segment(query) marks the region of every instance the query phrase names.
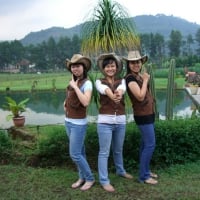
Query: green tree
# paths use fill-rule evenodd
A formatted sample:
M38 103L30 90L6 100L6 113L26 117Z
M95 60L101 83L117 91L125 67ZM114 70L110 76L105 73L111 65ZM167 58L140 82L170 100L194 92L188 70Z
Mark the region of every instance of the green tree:
M72 49L71 46L71 44L72 46L71 41L69 37L60 37L60 38L57 44L57 53L58 55L57 60L59 68L65 68L65 60L66 58L70 58L72 56L71 49Z
M76 52L80 52L81 46L81 40L78 36L78 35L75 34L72 38L71 43L72 49L71 47L72 52L70 53L74 54Z
M140 39L141 37L141 42L142 50L145 52L149 52L150 58L155 61L157 61L157 64L160 66L162 62L163 57L165 52L165 41L163 36L157 33L155 34L152 33L148 34L141 34Z
M46 56L48 63L48 68L51 69L49 68L54 68L56 65L57 52L57 48L56 43L53 37L50 37L47 42L46 45L47 45L46 50Z
M166 106L166 119L168 120L172 120L173 118L173 112L174 98L175 84L174 80L175 76L175 68L176 66L175 59L171 59L169 69L168 78L167 89Z
M200 28L199 28L196 33L195 35L195 39L197 43L197 47L198 46L196 50L198 56L199 54L200 56Z
M1 69L2 69L6 68L11 61L10 50L10 46L9 42L5 41L6 42L1 42L0 45L0 65Z
M32 59L30 60L34 61L36 69L41 70L47 70L48 68L48 62L47 49L47 45L45 41L43 42L42 43L37 45L32 48L31 57Z
M141 48L143 51L144 52L150 52L151 47L151 43L150 34L144 33L146 34L142 34L140 35L141 43Z
M188 55L192 55L192 50L191 45L194 44L194 40L191 34L190 33L187 37L186 41L187 47L187 51Z
M154 36L154 40L156 49L156 55L153 57L158 59L158 63L161 64L162 62L163 57L165 53L165 42L164 37L160 34L156 33Z
M12 41L10 43L10 53L11 63L15 65L20 62L24 55L24 48L20 41L16 40Z
M100 0L94 11L92 16L87 23L84 24L82 30L82 41L81 50L83 54L90 55L96 55L102 52L122 52L124 49L129 50L140 47L140 41L139 37L136 32L134 25L124 7L122 7L119 3L108 0Z
M169 52L170 56L174 57L178 57L180 54L181 45L182 41L182 36L180 32L181 31L173 30L172 30L170 35L170 39L168 44L169 50Z

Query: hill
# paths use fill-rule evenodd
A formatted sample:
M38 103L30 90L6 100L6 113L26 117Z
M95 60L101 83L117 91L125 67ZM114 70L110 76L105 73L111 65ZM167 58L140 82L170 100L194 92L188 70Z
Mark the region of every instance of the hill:
M169 36L172 30L179 30L181 33L183 37L185 37L190 34L191 34L194 38L197 31L200 27L200 25L195 23L188 22L187 20L178 17L172 16L168 16L161 14L159 14L154 16L152 15L142 15L131 18L133 21L135 25L138 32L142 34L147 33L154 33L152 34L158 33L164 36L166 40ZM40 43L49 39L49 37L53 37L56 41L57 40L61 37L66 37L66 36L70 38L75 34L80 35L81 28L83 24L79 24L71 28L56 27L52 27L47 29L36 32L32 32L25 36L21 41L23 45L36 44Z

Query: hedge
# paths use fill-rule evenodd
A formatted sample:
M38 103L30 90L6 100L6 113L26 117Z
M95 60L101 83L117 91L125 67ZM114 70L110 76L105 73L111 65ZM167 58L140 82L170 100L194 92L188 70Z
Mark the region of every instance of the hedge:
M197 117L196 119L187 119L163 120L156 121L155 125L156 137L156 146L151 165L155 168L161 168L176 164L182 164L199 160L200 156L200 121ZM17 161L16 153L21 154L19 161L28 165L41 166L49 166L66 165L70 167L74 166L69 156L68 145L68 139L65 130L64 125L58 125L53 127L46 126L39 129L39 133L35 133L37 138L34 142L33 148L27 150L27 146L23 148L20 144L20 139L13 140L3 132L0 132L0 160L8 159L10 162ZM124 145L124 163L127 170L134 170L138 165L138 160L140 140L140 133L135 123L133 122L127 124L126 131L126 135ZM99 149L97 131L95 123L88 125L87 133L85 142L88 161L95 170L97 169L98 149ZM112 152L109 161L109 167L113 170Z

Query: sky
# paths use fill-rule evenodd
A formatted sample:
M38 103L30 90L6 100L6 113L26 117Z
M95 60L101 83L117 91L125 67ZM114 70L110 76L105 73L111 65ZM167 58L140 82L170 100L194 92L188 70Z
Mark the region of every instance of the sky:
M83 23L88 16L88 13L92 11L100 0L0 0L0 41L8 40L22 40L25 36L31 32L35 32L53 27L57 27L70 28L79 24ZM198 0L188 0L190 1L182 0L115 0L111 0L117 2L123 6L128 12L130 17L134 17L140 15L151 15L164 14L170 16L179 17L188 21L194 23L200 24L200 13L198 4Z

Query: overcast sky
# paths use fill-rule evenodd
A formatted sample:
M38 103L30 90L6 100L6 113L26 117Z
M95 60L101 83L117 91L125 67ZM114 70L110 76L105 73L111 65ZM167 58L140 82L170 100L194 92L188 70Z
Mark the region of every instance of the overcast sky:
M83 22L85 18L87 13L93 9L98 2L98 0L0 0L0 41L5 40L13 40L15 39L19 40L25 37L28 33L43 30L54 26L59 27L70 28ZM126 8L130 16L133 17L139 15L150 14L154 15L159 14L172 15L176 17L180 17L190 22L200 24L200 10L198 4L199 0L188 0L190 1L182 0L114 0L116 1Z

